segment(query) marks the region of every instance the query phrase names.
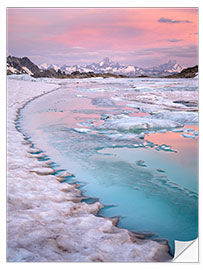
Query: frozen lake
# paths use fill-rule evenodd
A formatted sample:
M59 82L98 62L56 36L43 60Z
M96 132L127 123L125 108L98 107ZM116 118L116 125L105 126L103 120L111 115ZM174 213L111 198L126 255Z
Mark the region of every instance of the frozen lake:
M75 177L67 177L66 181L79 183L84 196L88 196L87 204L98 199L104 204L104 208L100 210L99 214L109 217L120 216L118 226L142 233L148 233L153 239L167 239L172 247L174 240L188 241L196 238L198 231L198 103L198 79L146 79L98 79L64 80L60 89L38 98L27 104L20 114L21 126L23 133L30 137L35 146L43 150L53 163L54 168L60 170L64 169L73 173Z

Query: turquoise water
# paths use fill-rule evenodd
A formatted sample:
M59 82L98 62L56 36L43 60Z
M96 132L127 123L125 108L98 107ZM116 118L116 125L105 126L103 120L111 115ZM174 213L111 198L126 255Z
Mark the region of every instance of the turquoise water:
M123 84L114 83L102 85L96 82L86 86L67 85L56 91L32 101L22 110L20 115L22 131L28 136L30 136L33 143L47 154L55 164L57 169L66 169L76 176L66 180L80 183L83 194L91 198L98 198L105 206L98 214L110 217L119 216L118 226L134 231L148 234L155 239L167 239L173 250L174 240L188 241L196 238L198 231L198 149L197 126L192 125L183 127L183 129L189 128L195 135L190 138L185 138L181 135L186 131L163 130L144 134L144 139L135 133L98 129L108 115L119 115L124 113L129 116L144 116L136 109L127 107L127 102L117 102L111 98L130 90Z

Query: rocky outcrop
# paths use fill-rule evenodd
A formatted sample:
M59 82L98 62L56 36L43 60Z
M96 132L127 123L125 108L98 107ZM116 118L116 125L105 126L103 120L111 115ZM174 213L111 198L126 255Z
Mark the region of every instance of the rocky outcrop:
M8 56L7 59L7 73L8 75L13 74L23 74L21 73L32 75L35 73L40 71L39 67L36 65L27 57L20 58L12 56Z
M73 72L69 75L65 76L68 78L84 78L99 77L108 78L112 77L117 78L124 78L128 77L124 75L120 75L109 73L102 73L86 72L82 72L77 71Z
M112 74L108 73L103 74L91 72L82 72L76 71L66 75L65 72L61 72L60 68L58 71L57 71L53 69L47 69L49 70L45 70L38 72L34 73L33 76L33 77L38 78L42 77L55 78L75 78L80 79L85 78L89 78L100 77L107 78L111 77L118 78L124 78L128 76Z
M65 73L62 73L60 69L57 71L54 69L50 69L48 70L40 70L36 72L32 75L35 78L40 78L44 77L51 78L66 78L66 77Z

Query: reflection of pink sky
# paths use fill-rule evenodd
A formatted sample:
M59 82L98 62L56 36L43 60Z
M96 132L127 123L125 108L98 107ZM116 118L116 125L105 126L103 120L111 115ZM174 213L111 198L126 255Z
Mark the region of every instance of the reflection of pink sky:
M57 57L75 58L75 62L79 63L85 56L87 62L94 57L99 58L105 57L107 53L115 56L115 61L125 61L128 63L137 58L141 59L146 57L151 58L152 54L157 57L170 56L168 52L176 47L181 48L188 48L192 46L198 45L198 9L194 8L152 8L128 8L120 9L116 8L102 9L72 9L68 8L58 9L25 9L8 8L8 41L9 51L14 54L22 49L25 55L32 55L37 59L36 53L40 60L40 54L44 49L44 56L57 59ZM187 58L193 58L189 55L191 49L187 55L182 55L182 61ZM159 22L161 18L168 19L170 22ZM174 54L178 57L176 49L171 56ZM135 50L140 50L137 55Z
M182 132L181 133L171 132L170 131L166 133L162 133L148 134L146 137L146 139L160 145L161 144L166 144L171 146L172 148L173 149L178 151L182 149L191 149L197 151L198 147L198 141L197 139L187 138L183 138L183 136L181 136ZM183 128L191 128L195 130L196 131L198 131L198 127L196 126L186 126Z
M91 119L95 119L96 121L93 125L98 125L104 122L100 120L101 116L98 112L98 114L94 113L89 114L89 113L76 112L72 112L70 111L85 110L95 110L93 111L105 109L107 108L97 107L91 104L91 99L83 98L76 98L70 94L70 99L68 103L67 104L67 109L56 111L40 112L40 119L36 120L38 121L36 122L41 121L41 126L46 125L47 122L49 126L53 120L53 124L57 123L58 124L62 124L70 128L74 128L78 127L82 128L82 126L78 125L80 122L84 122L87 120ZM98 92L97 95L98 97ZM90 128L92 127L87 127Z
M145 138L145 139L159 145L163 144L170 145L172 149L177 151L179 155L178 155L178 159L177 161L181 163L185 166L190 166L191 162L189 160L194 159L192 160L197 160L198 156L198 138L193 139L191 138L183 138L182 133L179 133L171 132L170 131L166 133L162 133L148 134ZM173 155L168 155L168 159L171 159L175 161L177 157L174 153ZM195 130L195 131L199 131L197 126L186 126L183 128L191 128ZM197 161L196 164L194 161L196 168L198 165Z
M103 97L111 99L112 95L115 94L110 91L106 91L105 94L102 92L89 92L88 94L89 98L75 97L75 93L70 90L70 94L69 98L66 103L68 107L52 111L44 112L40 112L40 118L35 122L38 126L40 120L40 125L43 126L47 124L47 122L49 126L53 121L53 124L57 123L58 124L62 124L70 128L84 128L78 124L81 122L85 122L86 120L93 119L94 123L94 127L100 125L104 122L101 118L101 113L92 113L95 111L103 111L111 114L115 107L105 107L93 105L90 98L99 97ZM143 116L148 115L147 113L139 112L137 109L131 108L130 116ZM115 104L123 111L129 111L129 107L124 105L124 103L119 101L115 101ZM92 111L91 113L84 113L79 111L83 110ZM89 126L86 128L90 129L93 127ZM96 87L100 87L99 83ZM33 126L35 119L33 119ZM75 112L78 110L79 112Z

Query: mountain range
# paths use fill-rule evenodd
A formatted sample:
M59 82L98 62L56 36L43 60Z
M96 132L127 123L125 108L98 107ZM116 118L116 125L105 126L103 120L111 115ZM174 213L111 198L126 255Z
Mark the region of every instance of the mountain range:
M26 57L20 58L13 56L8 56L7 59L7 75L18 74L27 74L33 77L38 78L42 77L55 78L80 78L101 77L106 78L110 77L121 78L126 77L128 76L107 73L103 73L85 72L74 71L69 74L65 73L65 71L61 71L56 65L50 66L46 69L46 65L43 65L43 69L33 63L30 59Z
M106 78L111 77L119 78L128 77L151 77L184 78L192 78L196 76L198 72L198 66L191 67L185 68L178 64L174 61L169 60L167 63L149 68L140 68L136 66L132 65L121 65L118 63L113 62L113 61L106 57L102 61L83 66L77 65L70 66L66 65L60 66L52 64L52 65L43 64L38 66L33 63L28 57L19 58L14 56L7 56L7 75L16 74L27 74L37 78L41 77L58 78L79 78L102 77Z
M144 76L142 75L149 76L165 76L181 72L184 68L174 60L174 61L170 60L166 63L161 65L148 68L141 68L134 65L121 65L117 62L112 61L112 60L107 57L101 61L97 63L94 63L82 66L80 65L61 65L63 66L55 65L51 64L51 65L46 64L46 63L39 65L39 68L43 70L50 69L55 69L57 72L59 69L67 74L71 74L71 73L76 71L83 72L106 73L118 74L130 76Z

